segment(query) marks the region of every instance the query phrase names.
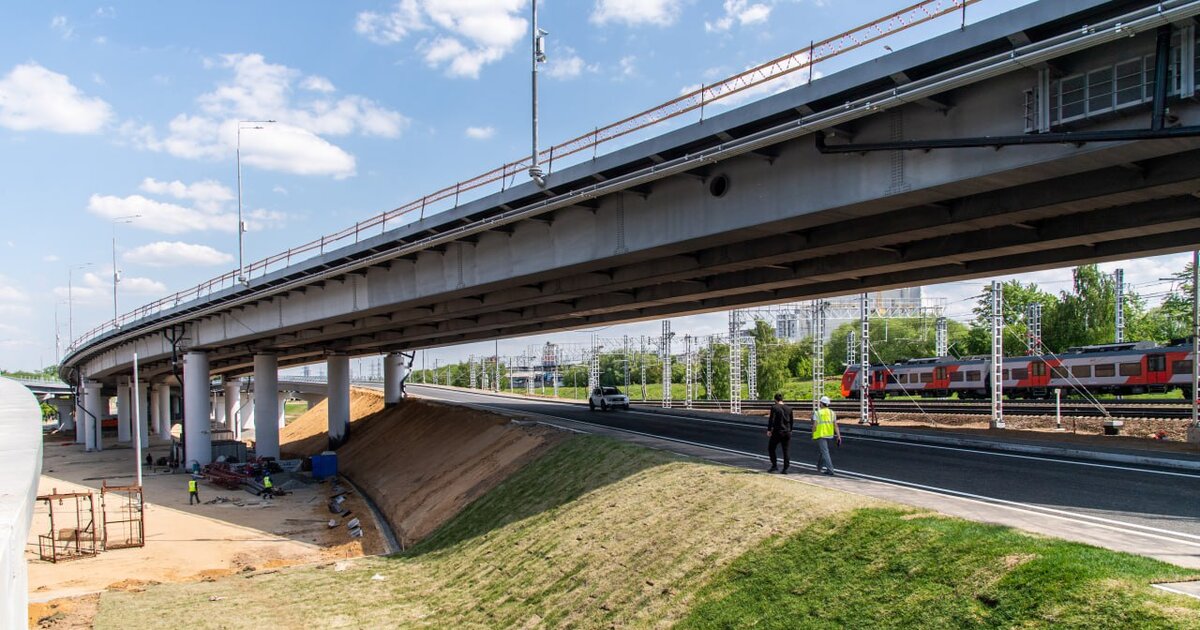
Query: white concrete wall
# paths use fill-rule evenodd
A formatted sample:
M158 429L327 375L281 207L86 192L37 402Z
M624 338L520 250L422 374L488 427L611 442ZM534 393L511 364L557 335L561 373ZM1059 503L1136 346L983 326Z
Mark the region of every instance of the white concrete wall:
M0 442L0 581L0 628L27 628L28 587L26 561L24 554L25 545L30 529L42 463L41 409L32 393L23 385L9 379L0 378L0 435L6 436Z

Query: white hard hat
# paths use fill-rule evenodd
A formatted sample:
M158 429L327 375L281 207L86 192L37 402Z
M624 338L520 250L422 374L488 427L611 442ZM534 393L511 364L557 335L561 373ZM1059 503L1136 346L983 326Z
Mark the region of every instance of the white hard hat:
M822 396L820 399L820 404L828 406L831 402L829 397L827 396Z

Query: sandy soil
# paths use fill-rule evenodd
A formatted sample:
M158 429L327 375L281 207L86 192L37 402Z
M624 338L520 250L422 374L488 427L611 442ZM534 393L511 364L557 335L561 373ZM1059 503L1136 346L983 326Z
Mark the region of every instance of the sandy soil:
M429 534L476 498L490 490L547 447L563 437L561 432L541 426L514 423L505 416L410 398L394 408L360 418L355 411L382 408L381 394L371 390L357 390L352 396L351 440L338 450L339 470L367 492L391 522L396 535L405 548ZM310 454L324 449L325 406L318 406L288 426L293 442L280 437L283 452Z
M327 401L322 401L289 423L280 433L280 442L283 456L309 456L323 452L328 447L328 408ZM351 439L353 439L357 421L384 409L381 392L369 389L352 387L350 404L351 430Z
M363 519L368 535L361 539L351 539L344 527L327 528L330 515L326 506L332 485L279 482L292 494L265 501L245 491L232 491L200 481L200 498L207 504L188 506L187 476L143 467L146 545L139 548L113 549L94 556L55 563L38 559L38 535L49 532L49 506L38 502L27 547L30 597L30 627L48 616L42 627L69 628L94 616L95 606L77 599L68 601L61 599L115 588L127 589L150 583L206 580L222 575L383 552L381 540L369 519ZM100 484L123 485L134 483L134 450L108 443L102 453L85 453L67 437L51 436L46 441L39 493L95 491L95 521L101 522ZM74 528L75 509L70 503L55 506L55 529ZM347 505L358 515L369 514L360 497L350 496ZM155 457L167 455L167 443L153 440L150 450ZM110 495L109 508L119 507ZM115 526L110 532L110 539L118 536Z

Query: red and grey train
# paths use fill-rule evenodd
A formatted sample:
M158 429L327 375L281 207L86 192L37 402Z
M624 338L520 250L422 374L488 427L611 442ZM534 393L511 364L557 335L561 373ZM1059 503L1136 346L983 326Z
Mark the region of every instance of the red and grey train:
M1192 343L1178 342L1168 346L1160 346L1152 342L1132 342L1071 348L1065 353L1034 356L1008 357L1003 360L1002 391L1010 398L1051 398L1056 387L1065 395L1079 395L1081 390L1089 393L1134 394L1153 392L1165 393L1179 388L1190 401L1194 354ZM879 399L894 396L947 397L956 393L960 399L991 398L991 357L969 357L961 359L947 357L914 359L889 365L870 365L869 396ZM859 398L861 385L860 366L851 364L842 377L842 395L848 398Z

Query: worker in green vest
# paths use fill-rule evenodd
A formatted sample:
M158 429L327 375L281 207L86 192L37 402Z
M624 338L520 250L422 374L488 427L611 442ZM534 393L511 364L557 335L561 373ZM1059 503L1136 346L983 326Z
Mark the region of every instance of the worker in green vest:
M268 474L264 472L263 479L263 484L264 490L262 496L269 498L273 495L273 484Z
M842 440L834 411L829 408L830 400L827 396L821 396L819 403L819 408L813 417L812 428L812 438L817 447L818 453L817 472L821 474L823 466L825 470L823 474L834 476L834 471L829 452L829 444L835 437L839 446Z
M201 503L198 493L198 484L197 479L193 478L188 480L189 500L189 505L193 505L193 499L197 504Z

